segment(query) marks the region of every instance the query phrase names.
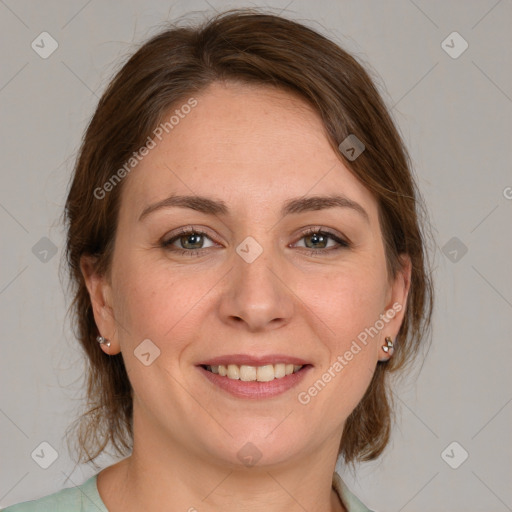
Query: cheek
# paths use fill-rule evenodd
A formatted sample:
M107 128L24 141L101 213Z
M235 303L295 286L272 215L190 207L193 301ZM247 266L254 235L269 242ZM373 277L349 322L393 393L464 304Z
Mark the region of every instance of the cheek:
M316 276L305 281L298 287L297 295L304 300L306 306L314 313L318 324L324 324L324 329L331 349L342 350L366 328L373 326L378 319L380 314L384 313L386 276L381 265L377 261L370 265L348 265L336 269L324 276Z
M123 260L119 265L115 283L117 316L125 329L120 340L126 344L137 345L141 340L149 338L161 349L165 347L167 353L171 339L173 351L180 350L180 339L187 339L187 330L192 334L197 323L197 319L192 320L195 308L200 308L201 301L219 278L216 273L192 272L175 268L170 270L169 266L141 258L131 257Z
M323 417L330 417L334 423L345 420L349 412L353 410L362 398L371 381L379 354L376 346L384 334L375 328L385 305L385 277L374 269L362 268L339 271L320 282L316 282L310 289L310 300L307 306L315 314L310 316L315 325L312 330L316 333L326 349L326 356L318 373L308 385L306 392L324 388L317 385L318 379L326 383L326 392L319 392L314 399L321 410L325 410Z

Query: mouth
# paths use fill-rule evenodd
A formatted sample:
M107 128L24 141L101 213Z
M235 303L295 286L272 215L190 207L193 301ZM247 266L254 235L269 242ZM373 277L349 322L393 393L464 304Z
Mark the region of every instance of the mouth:
M201 373L214 388L238 398L249 399L267 399L282 394L296 386L303 380L308 372L313 369L313 365L294 357L278 355L260 358L241 355L233 355L208 360L196 365Z

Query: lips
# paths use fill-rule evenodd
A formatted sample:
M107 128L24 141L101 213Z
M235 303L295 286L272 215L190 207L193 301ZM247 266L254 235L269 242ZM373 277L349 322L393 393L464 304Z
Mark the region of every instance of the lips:
M255 375L248 375L248 380L243 380L239 378L231 378L227 375L223 376L219 373L213 373L208 365L204 366L198 364L197 368L202 376L216 388L237 398L246 399L254 399L259 400L272 398L285 393L298 385L313 368L310 364L304 366L300 366L298 371L282 376L276 376L268 375L264 376L264 380L259 380L257 372L261 368L265 368L265 375L268 370L268 366L251 367L252 371L256 370L256 380L253 380ZM279 363L274 366L286 366ZM227 369L232 368L233 365L228 365ZM222 367L220 364L218 368Z
M266 399L282 394L294 387L313 369L313 365L304 359L284 354L255 355L243 354L231 354L207 359L196 365L202 375L216 387L238 398L249 399Z

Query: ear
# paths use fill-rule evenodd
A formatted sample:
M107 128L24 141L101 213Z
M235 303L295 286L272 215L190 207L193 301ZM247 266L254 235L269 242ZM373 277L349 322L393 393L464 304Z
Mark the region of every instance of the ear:
M99 274L96 269L97 267L97 257L90 255L82 255L80 262L80 266L90 298L96 325L100 335L110 341L110 348L105 345L100 345L101 349L110 356L120 352L112 301L112 288L107 276Z
M400 269L390 283L391 285L387 297L386 305L384 313L390 319L382 331L383 337L390 337L394 344L406 313L406 305L411 283L412 265L409 255L402 253L399 257L401 265ZM379 361L386 361L390 356L379 347Z

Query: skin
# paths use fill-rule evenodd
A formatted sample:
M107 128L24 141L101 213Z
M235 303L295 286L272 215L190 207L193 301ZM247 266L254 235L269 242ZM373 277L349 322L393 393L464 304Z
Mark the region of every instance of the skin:
M131 456L98 473L98 490L109 511L171 510L275 512L345 510L331 486L344 421L364 395L378 361L390 357L382 349L386 335L395 339L404 316L405 306L306 406L298 402L297 394L308 389L350 347L353 340L395 304L405 305L410 281L410 262L393 280L388 276L376 200L348 169L330 147L320 118L303 100L285 92L265 87L215 83L196 97L199 103L125 178L111 270L106 277L95 273L89 257L83 257L82 266L99 332L111 341L111 347L100 346L108 354L122 353L134 392L134 448ZM213 386L195 366L208 358L233 353L293 355L309 361L314 367L299 386L271 399L253 400L235 398ZM287 199L327 194L341 193L365 208L369 221L353 209L337 207L282 216L278 213ZM157 210L139 221L142 210L172 194L197 195L224 201L230 214L212 215L178 207ZM159 245L190 224L207 230L200 256L182 255ZM306 228L319 226L352 243L350 247L330 250L338 245L333 239L311 245L311 236L302 234ZM261 255L250 264L238 255L235 248L249 235L264 249ZM143 365L134 355L135 348L148 338L162 351L150 366ZM236 454L249 441L256 446L262 456L254 467L245 467ZM172 243L175 249L187 250L187 236Z

